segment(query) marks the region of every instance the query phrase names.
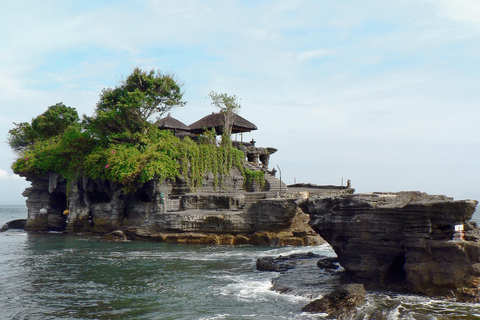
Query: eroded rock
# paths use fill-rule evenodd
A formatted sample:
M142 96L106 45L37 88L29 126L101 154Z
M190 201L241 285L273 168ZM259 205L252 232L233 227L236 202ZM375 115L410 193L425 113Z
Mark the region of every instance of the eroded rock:
M303 312L318 313L328 313L329 317L337 319L351 319L356 312L358 307L362 306L365 302L365 296L366 292L363 284L348 284L340 287L327 294L322 298L314 300L304 307L302 309Z
M332 197L312 197L302 202L300 207L311 216L311 227L317 232L330 244L337 254L341 265L351 274L367 283L378 282L386 286L404 283L412 292L447 296L459 291L458 297L464 300L476 301L480 280L480 240L478 227L469 221L477 207L477 201L467 200L457 201L445 196L433 196L418 192L402 192L398 193L379 193L348 195ZM452 241L455 225L464 225L466 241ZM465 291L469 294L459 294Z

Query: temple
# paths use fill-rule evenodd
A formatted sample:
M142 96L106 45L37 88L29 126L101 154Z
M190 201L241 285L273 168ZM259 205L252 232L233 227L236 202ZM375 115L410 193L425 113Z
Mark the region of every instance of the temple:
M299 209L294 198L287 196L287 185L275 176L276 171L269 168L270 157L278 149L267 147L258 147L254 140L243 142L243 133L257 130L256 125L236 114L231 133L241 137L232 141L232 146L242 151L245 156L243 169L233 166L221 180L211 172L204 172L202 185L193 188L188 182L186 177L180 175L173 179L153 179L143 184L132 194L125 194L120 184L112 181L79 177L74 181L68 181L58 173L50 172L42 176L26 176L32 184L23 194L27 197L28 217L25 229L29 231L47 231L52 230L76 233L89 232L107 235L114 231L125 234L128 239L145 239L149 240L187 243L309 245L324 241L308 226L308 216ZM155 122L159 130L168 130L181 139L188 137L197 142L207 129L218 135L222 133L225 120L223 113L213 113L188 126L169 115ZM67 207L69 215L63 215Z

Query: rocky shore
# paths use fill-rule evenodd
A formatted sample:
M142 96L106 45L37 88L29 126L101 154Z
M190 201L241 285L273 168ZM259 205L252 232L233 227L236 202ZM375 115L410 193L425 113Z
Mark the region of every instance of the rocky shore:
M25 227L26 231L45 231L54 230L72 233L90 233L103 235L106 239L118 241L139 240L202 244L304 246L329 242L338 258L321 259L319 266L326 270L334 270L341 266L351 281L365 284L367 289L377 287L398 289L431 296L440 296L468 302L480 302L480 230L476 224L470 221L478 203L472 200L455 200L445 196L436 196L418 192L380 193L357 194L349 187L323 187L307 185L294 185L280 197L260 192L244 192L240 175L234 175L226 182L230 192L215 192L211 181L195 193L186 193L182 181L150 181L132 195L125 196L118 185L110 182L81 178L67 186L67 181L53 173L44 177L32 179L32 186L23 193L27 198L28 215ZM290 269L288 261L280 267ZM64 214L68 202L69 213ZM281 284L273 285L281 291ZM295 263L296 268L304 265Z
M121 186L111 182L84 178L68 182L54 172L41 177L28 177L33 185L23 193L27 198L28 215L25 230L30 231L61 231L71 233L88 233L99 234L110 240L140 240L200 244L242 244L288 246L319 245L325 241L309 226L309 216L302 211L296 202L301 197L306 198L308 194L297 191L287 194L285 188L282 197L272 197L271 192L244 192L243 187L243 176L232 169L232 173L224 183L224 190L216 191L212 178L206 175L204 186L194 193L189 193L185 183L181 179L173 181L151 181L143 185L136 193L127 196L122 193ZM344 189L329 191L337 194L345 193ZM68 214L64 214L68 207Z

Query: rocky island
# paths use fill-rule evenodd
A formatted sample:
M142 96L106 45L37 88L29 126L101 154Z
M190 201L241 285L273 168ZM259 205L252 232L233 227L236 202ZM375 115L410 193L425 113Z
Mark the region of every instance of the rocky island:
M211 93L212 103L221 111L204 117L188 126L168 114L154 121L150 119L154 114L162 116L174 106L184 106L180 87L171 76L152 71L146 72L136 68L117 88L104 90L93 116L80 119L75 109L60 103L50 107L30 123L20 123L10 131L9 143L20 155L13 165L14 171L32 183L24 192L28 211L25 231L56 231L101 234L113 240L139 239L157 241L189 243L285 245L312 245L325 242L308 224L309 217L295 204L295 197L285 197L287 190L285 183L275 177L275 169L269 169L270 156L278 150L271 147L257 147L255 141L243 142L243 133L258 129L254 124L238 115L239 105L235 96ZM240 141L231 139L240 135ZM343 193L343 189L333 191Z
M258 129L255 125L238 115L239 105L235 97L211 92L212 104L220 108L220 112L211 114L188 126L168 115L153 121L149 119L155 114L163 115L174 106L183 105L180 87L171 76L136 69L119 87L104 90L93 116L80 119L75 109L58 103L28 123L20 123L10 131L9 143L19 156L13 165L14 172L25 177L32 185L24 191L28 212L25 230L100 234L112 240L137 239L168 242L222 244L291 245L315 245L327 241L337 254L339 263L349 276L368 287L405 288L416 293L454 298L460 301L479 301L480 273L480 229L470 220L479 202L471 200L456 201L446 196L433 196L417 192L355 194L349 183L345 186L285 185L269 167L270 156L278 150L271 147L257 147L255 141L243 142L243 133ZM232 139L232 134L240 134L240 141ZM333 262L329 260L322 264L330 268ZM23 223L6 225L2 230ZM280 259L283 269L289 264Z

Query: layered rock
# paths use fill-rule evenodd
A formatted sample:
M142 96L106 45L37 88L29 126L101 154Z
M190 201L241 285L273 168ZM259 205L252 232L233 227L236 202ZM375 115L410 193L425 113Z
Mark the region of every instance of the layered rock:
M208 210L192 209L175 212L155 213L141 223L128 228L127 233L130 238L137 239L148 239L157 241L191 243L228 244L285 245L316 245L325 242L319 235L314 232L308 224L309 217L298 208L294 199L260 199L247 210L234 210L238 201L229 201L234 206L230 209ZM204 195L214 203L214 195ZM235 195L233 199L238 199L239 195ZM223 204L223 196L220 196Z
M480 239L478 226L470 221L477 205L477 201L468 200L456 201L446 196L433 196L418 192L402 192L398 193L380 193L345 195L332 197L324 196L312 197L300 203L303 210L311 216L310 226L330 244L337 254L341 265L352 275L369 283L377 282L385 285L403 283L412 291L431 295L455 295L458 300L477 301L480 282ZM465 241L452 241L456 225L463 225L465 230Z
M245 193L242 188L243 177L234 171L223 183L224 190L214 192L214 179L206 174L203 187L195 193L184 193L189 191L184 180L180 177L173 181L161 181L153 180L146 183L132 195L125 195L122 191L121 186L113 182L80 178L74 181L67 181L54 173L41 177L29 178L33 185L23 193L27 197L28 217L25 229L29 231L42 231L57 230L75 233L84 232L107 234L117 230L123 230L129 239L142 239L160 241L190 243L236 244L287 245L313 245L323 242L320 236L314 232L308 224L309 217L298 208L294 199L260 199L247 206L245 199ZM69 215L64 215L65 209L69 209Z

